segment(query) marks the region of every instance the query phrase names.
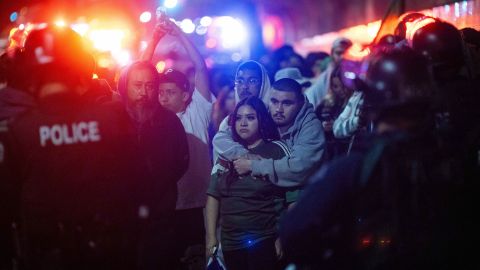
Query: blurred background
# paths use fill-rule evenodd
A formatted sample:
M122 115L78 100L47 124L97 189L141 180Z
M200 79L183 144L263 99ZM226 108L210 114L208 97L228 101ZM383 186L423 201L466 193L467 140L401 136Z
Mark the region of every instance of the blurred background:
M0 53L9 47L21 45L22 37L36 25L44 23L54 23L59 26L69 26L85 37L94 52L97 62L97 76L110 80L114 79L115 71L138 57L147 44L157 20L156 15L157 8L162 7L166 12L196 44L210 68L221 66L225 69L233 69L241 61L247 59L259 59L286 44L292 45L296 52L305 57L309 52L322 51L329 52L333 40L340 36L350 38L360 51L374 40L382 24L393 18L397 22L398 16L405 12L416 11L445 20L460 28L467 27L480 28L480 0L462 1L430 0L410 0L396 1L372 0L224 0L23 0L2 1L0 11ZM185 58L181 46L177 46L175 38L169 37L157 49L153 59L159 72L172 66L188 74L193 72L191 65Z

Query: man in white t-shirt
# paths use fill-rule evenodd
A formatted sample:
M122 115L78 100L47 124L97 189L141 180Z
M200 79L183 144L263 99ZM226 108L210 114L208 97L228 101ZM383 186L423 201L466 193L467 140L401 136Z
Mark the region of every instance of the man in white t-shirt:
M187 171L178 183L178 196L176 209L181 210L198 208L201 215L202 209L205 205L206 193L210 179L211 164L209 156L208 137L208 126L211 120L212 102L213 97L208 96L208 99L196 88L190 91L187 77L183 73L170 69L160 75L159 96L159 103L166 108L176 113L183 125L187 135L190 155L190 163ZM209 96L212 93L208 92Z
M204 60L195 47L188 38L176 25L172 24L170 34L174 36L184 48L194 65L195 75L194 86L190 87L189 81L185 74L177 70L169 69L159 75L159 101L162 106L176 113L183 125L187 136L190 158L189 168L177 184L178 190L175 218L175 246L171 248L175 250L179 262L188 247L196 245L203 245L205 234L203 211L206 201L206 191L210 182L211 162L209 147L208 127L210 123L213 102L215 98L210 91L208 73ZM148 46L146 53L147 58L151 59L154 49L162 37L166 34L164 30L157 27L152 40Z

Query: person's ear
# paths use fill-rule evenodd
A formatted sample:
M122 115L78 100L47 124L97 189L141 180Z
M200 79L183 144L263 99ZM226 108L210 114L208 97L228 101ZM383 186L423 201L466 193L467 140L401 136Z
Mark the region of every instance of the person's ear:
M188 101L190 97L190 93L186 92L188 91L183 91L182 94L182 100L184 103Z

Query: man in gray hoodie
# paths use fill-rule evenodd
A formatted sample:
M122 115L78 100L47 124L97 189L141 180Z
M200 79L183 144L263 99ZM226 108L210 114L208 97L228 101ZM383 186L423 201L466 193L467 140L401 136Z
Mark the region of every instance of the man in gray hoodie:
M252 157L245 156L248 151L241 145L233 141L231 137L222 135L221 140L216 136L214 140L214 146L219 149L221 146L228 147L228 151L224 151L220 158L235 162L234 166L239 174L253 173L252 174L266 177L273 183L280 186L289 187L296 187L301 185L314 169L318 167L322 155L325 140L323 130L319 121L314 112L313 107L306 99L301 90L301 86L294 80L286 78L277 81L273 84L269 96L268 106L271 114L280 131L281 139L287 144L289 155L280 160L264 159L256 159Z

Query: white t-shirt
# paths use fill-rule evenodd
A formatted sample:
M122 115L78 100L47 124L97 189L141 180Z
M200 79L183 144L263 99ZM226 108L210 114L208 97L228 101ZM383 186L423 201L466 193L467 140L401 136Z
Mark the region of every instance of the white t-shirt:
M209 185L210 179L211 165L209 149L209 144L208 127L210 123L213 103L215 98L211 96L212 102L207 101L196 89L193 92L191 101L184 112L176 113L181 121L186 132L189 150L190 159L187 171L177 184L178 190L178 196L176 206L176 210L204 207L206 202L206 191Z

